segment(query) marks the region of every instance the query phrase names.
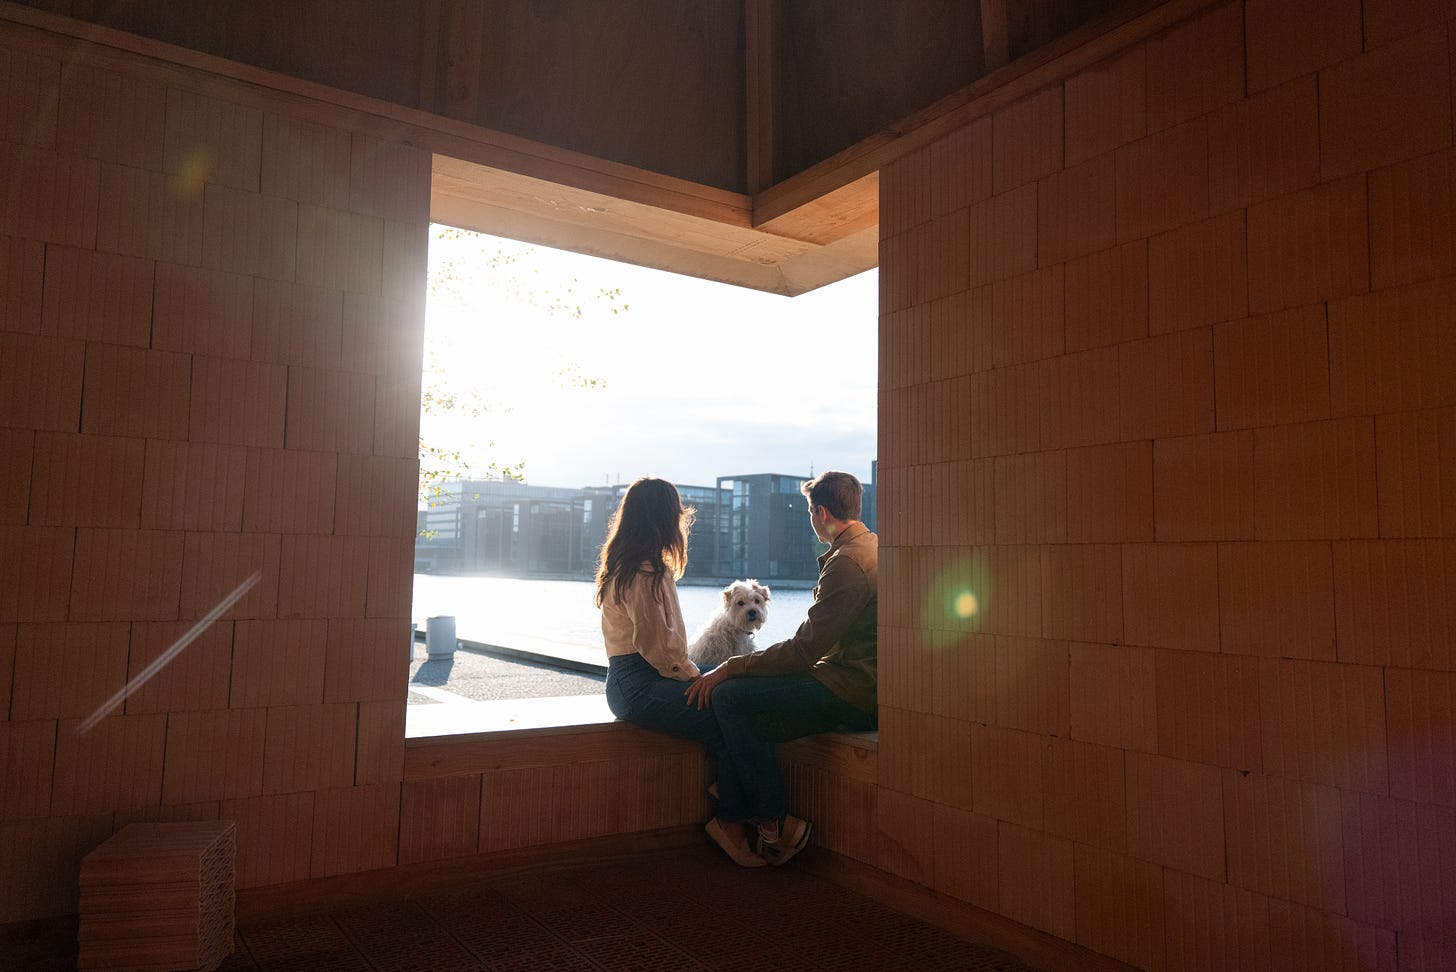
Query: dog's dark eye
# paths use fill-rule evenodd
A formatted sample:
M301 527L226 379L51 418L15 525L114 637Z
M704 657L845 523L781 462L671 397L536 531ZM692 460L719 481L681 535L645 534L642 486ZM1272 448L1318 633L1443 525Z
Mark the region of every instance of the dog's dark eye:
M743 600L739 600L738 602L737 600L737 606L743 606L745 602Z

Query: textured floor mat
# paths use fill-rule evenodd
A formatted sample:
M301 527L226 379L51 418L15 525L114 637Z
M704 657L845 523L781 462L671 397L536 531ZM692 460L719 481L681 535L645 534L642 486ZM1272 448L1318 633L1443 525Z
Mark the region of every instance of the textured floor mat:
M749 871L734 867L707 847L687 849L644 861L512 874L420 894L412 898L300 920L239 928L240 949L224 968L231 970L375 970L379 972L515 972L672 972L692 970L723 972L854 972L882 969L913 969L928 972L1031 972L1014 957L976 944L793 867Z

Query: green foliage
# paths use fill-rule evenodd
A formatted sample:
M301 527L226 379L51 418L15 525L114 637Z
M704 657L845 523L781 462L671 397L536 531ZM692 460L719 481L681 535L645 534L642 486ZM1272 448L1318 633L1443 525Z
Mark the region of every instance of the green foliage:
M437 227L436 239L442 242L458 242L465 245L451 248L451 252L432 267L429 288L430 298L469 303L470 288L483 285L495 286L499 294L512 303L542 311L549 315L564 315L579 320L587 310L601 311L617 316L629 311L620 288L598 288L597 294L582 297L580 280L573 278L567 282L545 280L540 268L529 261L535 249L520 253L497 248L488 253L491 238L455 228ZM597 301L597 306L583 305L584 301ZM468 248L469 253L462 255L457 251Z
M477 293L491 293L493 306L515 307L522 321L560 316L581 320L586 313L619 316L630 310L619 287L602 287L588 295L576 277L566 281L549 280L531 259L535 249L509 251L495 239L454 227L435 226L428 290L430 302L470 308L478 303ZM420 478L419 499L423 506L436 506L446 501L448 482L471 479L524 480L526 463L489 459L481 463L479 454L495 449L495 442L448 443L432 440L422 431L419 443ZM489 429L492 417L510 412L509 405L490 399L472 381L461 379L450 347L426 343L421 400L422 415L468 420L471 428ZM566 389L597 390L606 388L606 379L584 375L580 365L572 362L544 378ZM516 320L492 320L480 326L515 327Z

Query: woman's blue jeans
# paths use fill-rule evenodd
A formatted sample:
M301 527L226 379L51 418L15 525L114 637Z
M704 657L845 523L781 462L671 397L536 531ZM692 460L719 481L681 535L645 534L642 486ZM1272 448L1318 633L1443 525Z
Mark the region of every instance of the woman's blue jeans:
M641 654L610 656L605 691L609 708L618 718L665 734L706 743L710 749L721 748L721 732L711 711L702 711L687 703L685 693L690 683L663 677Z
M725 757L723 740L718 721L712 709L701 710L687 702L685 695L689 683L663 677L639 653L610 657L605 692L609 708L620 719L660 733L704 743L717 765L717 779L720 804L742 805L742 799L736 776Z

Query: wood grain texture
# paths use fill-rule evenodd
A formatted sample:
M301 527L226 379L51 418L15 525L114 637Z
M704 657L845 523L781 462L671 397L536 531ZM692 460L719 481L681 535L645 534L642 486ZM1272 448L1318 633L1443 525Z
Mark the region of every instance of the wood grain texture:
M561 765L597 760L619 759L636 756L674 755L704 752L698 744L663 736L625 723L616 722L598 725L413 738L406 741L404 778L407 782L443 776L486 772L491 770Z

